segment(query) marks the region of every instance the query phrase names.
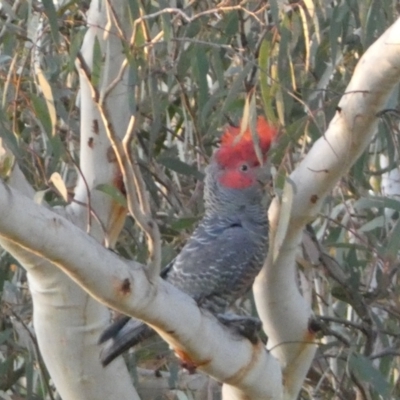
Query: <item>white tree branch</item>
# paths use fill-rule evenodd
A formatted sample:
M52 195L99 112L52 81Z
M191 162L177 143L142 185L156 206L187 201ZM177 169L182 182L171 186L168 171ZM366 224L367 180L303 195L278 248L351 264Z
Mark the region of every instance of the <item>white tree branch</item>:
M142 319L149 324L187 361L195 364L202 371L227 384L227 391L231 400L240 399L245 395L252 399L280 399L282 395L282 384L280 367L276 359L267 352L261 343L253 345L246 339L239 336L220 324L214 317L198 308L193 300L160 278L155 284L150 283L142 266L133 262L129 264L103 247L78 228L65 219L50 211L37 205L2 182L0 188L0 235L3 239L15 244L41 258L45 258L64 272L88 291L94 297L105 304L133 317ZM68 242L68 247L63 244Z
M95 400L105 398L138 399L138 395L131 383L129 375L122 359L118 360L109 369L103 369L99 360L99 348L97 341L100 334L109 322L109 311L102 305L93 299L65 274L39 253L32 252L15 241L1 237L0 244L17 258L27 271L34 307L34 326L42 356L62 398ZM64 209L60 207L57 212L64 215L100 242L112 244L118 236L125 219L126 210L109 196L95 189L100 184L115 185L120 175L119 167L110 155L110 144L100 117L84 82L81 82L81 119L80 174L75 194L75 202ZM93 57L93 47L96 39L104 45L104 27L108 21L105 7L97 1L92 1L88 16L89 28L85 37L82 53L89 63ZM124 76L124 80L110 91L109 98L113 106L110 110L110 119L128 125L130 113L126 98L127 80ZM111 26L107 42L110 47L106 57L119 66L124 58L120 38L114 35ZM32 192L20 178L16 167L9 181L11 185L20 189L32 196ZM104 86L114 79L112 66L102 76ZM28 227L23 219L19 223L39 239L43 233L39 230L34 233L33 223ZM126 1L115 2L118 12L125 14ZM69 249L69 238L65 237L58 244L59 248Z
M103 327L103 322L109 313L94 300L88 301L88 295L61 271L43 258L36 255L12 241L7 240L1 237L0 242L2 247L12 254L17 254L19 260L27 270L30 289L35 306L34 319L35 331L39 346L47 367L57 388L63 399L84 399L93 400L114 398L130 400L140 400L131 384L124 385L124 381L130 382L130 378L122 359L118 360L112 369L106 370L99 363L98 333ZM59 289L60 282L64 284L64 291ZM66 243L59 243L64 248ZM115 386L115 382L122 383ZM69 301L64 301L67 296ZM86 303L86 307L81 306Z
M295 259L300 243L304 225L317 215L327 194L367 146L377 127L377 116L391 90L400 78L400 22L398 21L363 55L326 134L317 141L307 156L291 175L282 207L276 200L270 208L272 237L279 231L272 251L254 287L257 307L269 339L270 354L260 345L253 345L221 325L214 318L198 308L191 299L160 279L150 282L142 266L124 261L101 246L98 241L112 242L117 236L125 217L125 210L113 203L109 197L95 190L99 183L114 184L119 170L115 162L109 159L109 144L100 115L90 97L90 87L82 81L82 130L81 155L83 175L76 190L76 203L67 208L66 215L84 229L83 216L95 211L100 224L89 222L90 233L96 240L90 238L85 232L62 217L36 204L4 183L0 183L0 243L27 268L35 308L35 324L41 349L52 376L64 399L137 398L121 359L103 370L98 361L97 337L108 318L108 312L78 287L75 281L98 300L124 313L144 320L156 329L181 357L197 365L199 369L224 382L223 394L225 399L296 399L315 352L315 335L308 325L312 310L297 289ZM120 26L114 34L103 35L107 20L103 2L92 1L89 17L89 28L82 51L88 61L92 60L94 40L107 36L109 62L111 57L119 66L125 60L120 41ZM128 126L129 111L125 97L126 77L121 74L123 85L110 86L115 80L115 70L108 63L102 74L103 87L109 88L107 99L113 98L113 105L108 122ZM281 211L290 212L283 230L276 228L286 217ZM119 13L124 1L114 2ZM282 394L283 381L286 389ZM152 18L155 14L141 18Z
M257 279L254 288L258 311L269 339L268 346L282 364L285 383L285 399L296 399L315 352L315 345L306 344L314 341L314 334L309 328L309 320L312 314L310 307L299 293L296 283L295 257L299 249L303 227L317 215L326 196L366 148L377 128L378 119L377 114L383 107L391 91L400 80L400 21L398 20L369 48L360 60L349 85L338 106L338 110L325 135L318 140L307 155L290 176L294 191L292 200L289 189L286 201L292 204L281 208L291 211L286 233L283 239L278 256L274 261L271 254L262 272ZM270 210L272 231L276 230L277 221L286 215L279 215L279 205L275 201Z

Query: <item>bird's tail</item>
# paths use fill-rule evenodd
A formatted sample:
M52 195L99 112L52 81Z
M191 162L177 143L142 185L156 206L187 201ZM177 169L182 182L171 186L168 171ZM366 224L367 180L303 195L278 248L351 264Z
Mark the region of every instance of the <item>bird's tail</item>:
M99 339L99 344L109 341L102 350L100 355L100 359L103 366L107 366L111 362L117 357L132 347L144 340L154 335L155 331L140 321L124 316L117 320L102 333Z

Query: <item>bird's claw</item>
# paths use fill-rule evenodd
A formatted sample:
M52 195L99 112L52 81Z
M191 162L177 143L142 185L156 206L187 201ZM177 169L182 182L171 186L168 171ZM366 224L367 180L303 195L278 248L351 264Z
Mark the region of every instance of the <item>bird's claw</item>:
M232 314L218 314L216 317L222 324L230 328L234 331L250 340L251 343L255 344L258 342L259 338L258 334L262 327L261 321L257 318L245 316L240 316Z

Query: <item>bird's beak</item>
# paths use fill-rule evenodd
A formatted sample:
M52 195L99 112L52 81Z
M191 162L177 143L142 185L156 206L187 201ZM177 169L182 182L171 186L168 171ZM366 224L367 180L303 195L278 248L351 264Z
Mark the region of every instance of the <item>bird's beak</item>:
M271 177L271 173L270 166L267 164L265 164L259 168L257 172L256 177L257 181L263 186L267 184L270 181Z

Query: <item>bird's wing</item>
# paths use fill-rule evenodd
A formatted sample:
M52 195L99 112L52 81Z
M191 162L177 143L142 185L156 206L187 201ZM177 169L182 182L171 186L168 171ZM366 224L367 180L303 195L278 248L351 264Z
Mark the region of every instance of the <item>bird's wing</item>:
M214 306L209 307L207 303L215 301L215 305L219 312L249 290L257 274L261 268L267 249L267 236L261 240L255 240L254 235L242 226L239 222L235 221L225 226L200 225L174 261L166 277L167 281L188 294L206 308L216 310Z
M195 231L178 256L161 271L161 277L191 296L203 307L215 313L221 313L238 298L248 291L261 267L267 250L267 235L258 235L255 241L253 233L243 227L240 221L235 218L234 219L220 223L201 224ZM153 330L137 320L133 320L128 317L122 317L109 327L101 336L100 341L104 342L112 339L102 351L101 358L103 365L107 365L116 357L145 338L155 334Z

